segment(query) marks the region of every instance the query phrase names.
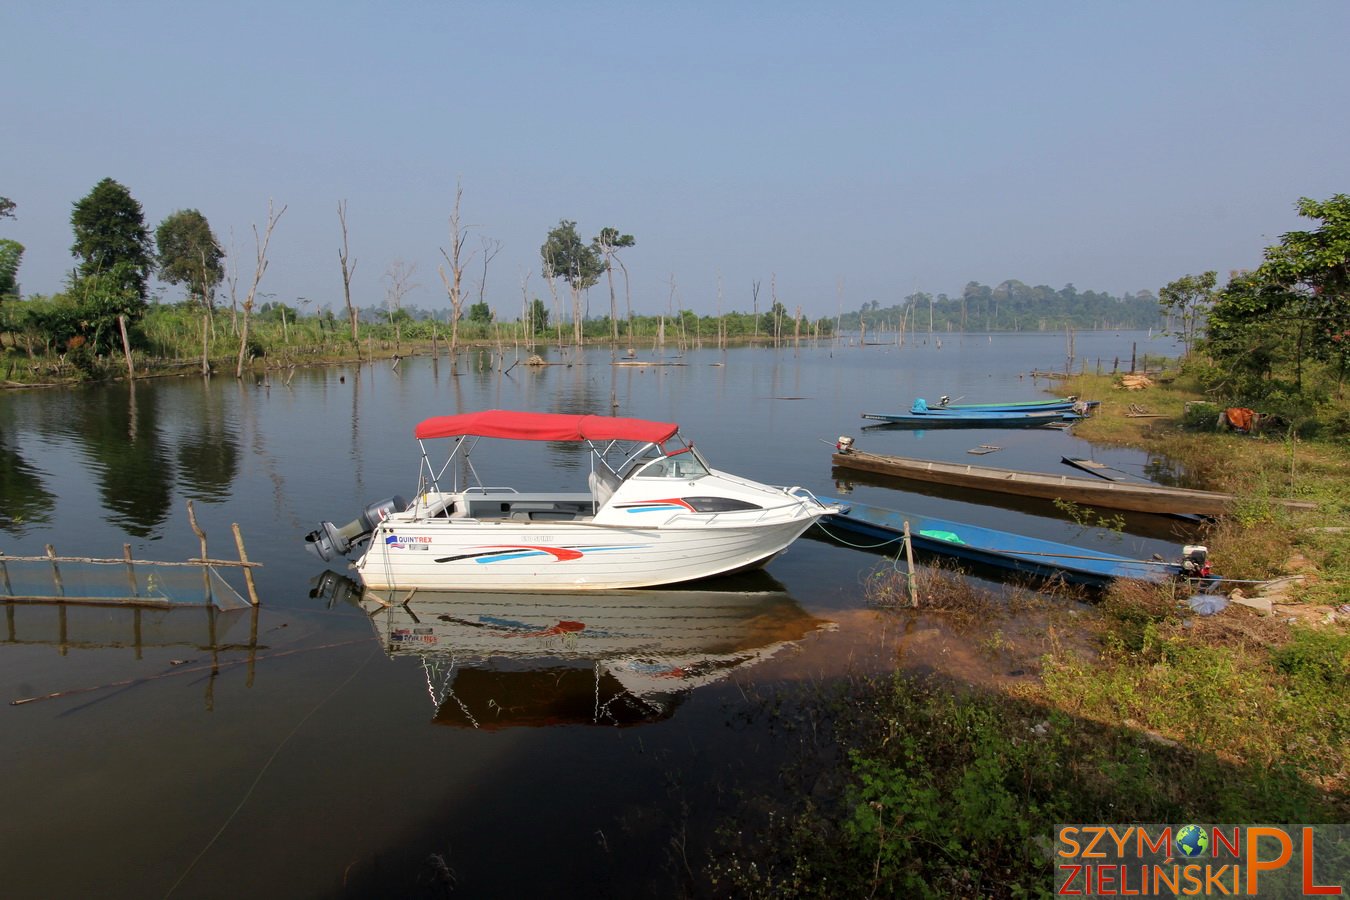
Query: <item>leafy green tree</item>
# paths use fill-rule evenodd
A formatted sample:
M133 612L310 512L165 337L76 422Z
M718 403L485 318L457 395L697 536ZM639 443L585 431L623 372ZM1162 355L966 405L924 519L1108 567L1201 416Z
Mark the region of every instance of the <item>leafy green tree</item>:
M545 242L540 248L545 278L561 278L567 282L572 293L574 340L578 345L582 343L584 318L581 300L582 293L597 283L605 265L601 255L594 245L584 243L576 232L576 222L564 219L549 233Z
M158 250L159 278L166 283L187 285L189 296L198 301L204 310L212 309L215 287L223 280L224 272L221 262L225 255L203 214L194 209L176 211L165 218L156 229L155 239Z
M470 306L468 318L470 322L478 323L483 325L490 324L492 320L492 313L490 307L486 302L481 301Z
M157 228L155 236L157 246L161 280L171 284L187 284L190 298L195 298L202 312L202 371L205 376L210 372L208 352L215 288L225 276L221 261L225 255L204 216L196 209L176 211L165 218Z
M8 198L0 196L0 218L15 218L13 210L16 206L15 202Z
M1302 391L1304 367L1309 358L1334 364L1341 388L1350 362L1350 195L1338 194L1323 202L1301 197L1297 207L1300 215L1322 223L1316 230L1289 232L1264 252L1265 261L1255 271L1235 278L1220 294L1211 313L1208 334L1210 351L1219 360L1249 371L1257 361L1266 375L1283 362L1294 367L1293 390Z
M1174 316L1180 325L1180 333L1185 353L1189 357L1207 312L1214 302L1217 273L1213 270L1200 275L1187 275L1171 282L1159 290L1160 305L1170 318Z
M9 299L17 299L19 295L19 285L17 279L17 274L25 248L22 244L12 240L0 239L0 302Z
M153 244L145 223L141 206L124 186L110 178L105 178L94 187L89 194L74 204L71 221L75 239L71 253L81 261L76 271L80 278L96 277L105 278L115 271L120 281L116 286L116 290L129 289L143 301L147 296L147 283L154 266Z

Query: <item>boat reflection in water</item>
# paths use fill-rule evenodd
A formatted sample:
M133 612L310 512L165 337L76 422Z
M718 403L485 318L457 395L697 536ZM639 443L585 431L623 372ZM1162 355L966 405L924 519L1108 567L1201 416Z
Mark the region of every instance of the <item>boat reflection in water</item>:
M727 677L735 670L762 661L830 623L807 613L775 580L761 571L718 581L719 589L626 590L569 594L521 594L367 590L347 577L330 571L317 578L312 593L333 605L352 604L365 611L389 656L416 658L424 668L437 724L486 729L577 724L634 725L667 719L692 689Z

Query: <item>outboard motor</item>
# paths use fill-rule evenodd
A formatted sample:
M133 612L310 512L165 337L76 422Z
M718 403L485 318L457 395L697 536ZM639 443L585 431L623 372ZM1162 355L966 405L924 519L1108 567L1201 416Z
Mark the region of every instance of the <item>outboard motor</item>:
M950 397L947 395L942 395L939 400L938 406L944 408L948 406L950 402Z
M1208 558L1208 552L1207 547L1200 545L1185 545L1183 549L1181 564L1182 573L1187 577L1194 578L1208 578L1211 574L1211 568Z
M331 522L322 522L318 528L305 536L305 547L326 563L339 555L346 555L354 545L369 535L378 523L393 513L405 510L408 504L401 496L396 496L369 504L358 518L339 529Z
M854 441L853 437L845 435L839 437L836 443L836 451L840 453L848 453L852 451Z

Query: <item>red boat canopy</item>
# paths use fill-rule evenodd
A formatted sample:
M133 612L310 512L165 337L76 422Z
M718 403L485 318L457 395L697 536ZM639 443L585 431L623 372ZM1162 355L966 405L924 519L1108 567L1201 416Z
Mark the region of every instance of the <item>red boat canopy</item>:
M677 432L679 425L632 418L490 410L473 413L428 418L415 427L415 438L420 439L471 436L526 440L553 441L601 441L622 440L661 444Z

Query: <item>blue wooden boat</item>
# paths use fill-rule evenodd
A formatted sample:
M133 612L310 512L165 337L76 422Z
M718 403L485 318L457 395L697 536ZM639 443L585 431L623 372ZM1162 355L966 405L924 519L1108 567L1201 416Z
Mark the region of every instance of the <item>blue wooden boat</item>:
M986 427L1019 428L1061 424L1078 420L1083 416L1068 411L1008 412L988 412L935 409L915 410L905 413L883 414L863 414L861 418L883 422L891 425L915 428L971 428Z
M1062 576L1069 582L1101 587L1120 577L1158 582L1171 577L1202 575L1208 550L1202 547L1185 547L1183 560L1176 562L1142 560L933 517L916 515L894 510L820 497L821 502L841 504L846 510L823 519L826 530L836 529L884 540L892 540L903 535L904 523L908 520L913 546L919 550L1012 571L1045 577Z

